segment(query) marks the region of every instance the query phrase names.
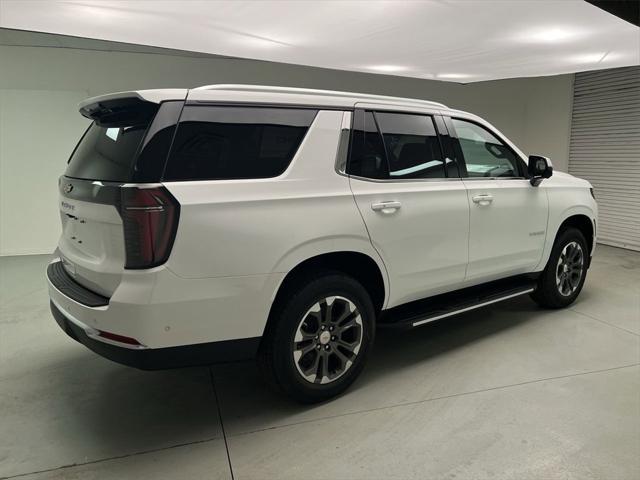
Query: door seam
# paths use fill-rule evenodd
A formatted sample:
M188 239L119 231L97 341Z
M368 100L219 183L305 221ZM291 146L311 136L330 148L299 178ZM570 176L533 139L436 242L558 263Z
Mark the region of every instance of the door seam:
M384 310L389 301L391 297L391 289L392 289L390 277L386 264L383 257L380 252L376 247L372 239L370 232L363 215L357 202L351 184L351 177L347 176L349 188L351 195L353 201L357 211L361 219L372 247L377 254L384 269L387 278L388 292L387 298L383 305L382 310Z

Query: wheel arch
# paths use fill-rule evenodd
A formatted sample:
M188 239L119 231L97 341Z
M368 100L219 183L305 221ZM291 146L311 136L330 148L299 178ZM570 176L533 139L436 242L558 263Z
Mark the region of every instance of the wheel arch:
M573 227L579 230L584 235L589 251L589 256L590 256L594 246L593 244L595 236L595 230L594 222L587 215L581 214L575 214L566 218L559 226L556 232L554 239L557 238L558 234L567 228Z
M386 270L381 262L377 261L370 255L361 251L351 250L343 250L339 251L330 251L312 256L298 262L284 277L276 290L272 301L268 318L265 328L265 333L269 326L274 320L271 314L276 306L284 299L287 291L291 288L301 279L319 270L330 270L342 272L351 276L360 282L371 296L376 312L380 311L386 304L389 290Z
M541 270L545 268L552 250L554 244L560 232L569 227L573 227L579 229L584 235L588 245L589 253L586 260L590 263L591 259L591 255L595 247L596 229L595 213L586 207L574 207L565 210L556 223L556 227L549 231L553 234L548 236L543 257L536 270Z

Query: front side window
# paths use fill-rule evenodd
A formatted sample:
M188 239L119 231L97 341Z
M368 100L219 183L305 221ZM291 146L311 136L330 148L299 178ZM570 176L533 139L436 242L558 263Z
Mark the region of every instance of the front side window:
M520 177L518 166L519 160L515 152L498 139L486 129L472 122L454 118L452 120L465 161L468 177Z
M444 178L444 161L440 145L432 118L428 116L420 115L376 112L376 118L383 136L389 168L389 178Z
M284 172L292 160L316 115L316 110L300 109L245 107L194 106L186 106L183 111L163 179L171 181L241 179L254 178L268 178L277 176Z

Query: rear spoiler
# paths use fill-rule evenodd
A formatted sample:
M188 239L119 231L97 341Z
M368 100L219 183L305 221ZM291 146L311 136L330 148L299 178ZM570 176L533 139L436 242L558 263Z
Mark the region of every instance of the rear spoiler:
M83 116L92 120L101 126L115 126L121 124L130 125L148 121L150 116L154 115L160 102L171 100L186 100L188 89L163 89L161 90L146 90L114 93L86 99L79 104L79 111Z

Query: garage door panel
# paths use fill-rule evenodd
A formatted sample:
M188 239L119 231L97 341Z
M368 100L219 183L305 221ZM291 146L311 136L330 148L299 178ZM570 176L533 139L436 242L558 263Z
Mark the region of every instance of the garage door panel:
M599 206L598 236L599 242L640 251L640 67L635 66L595 72L576 73L575 78L569 161L569 172L592 183Z
M638 116L638 111L634 108L627 108L619 109L611 107L605 107L598 109L594 109L593 111L589 111L585 109L580 112L575 114L575 119L580 120L592 118L607 118L616 117L613 119L618 119L618 115L623 118Z

